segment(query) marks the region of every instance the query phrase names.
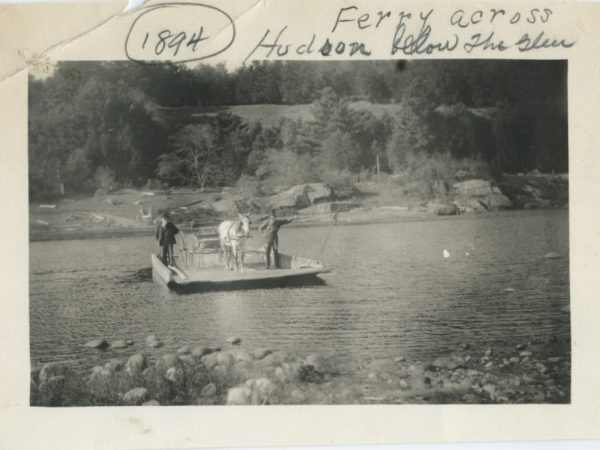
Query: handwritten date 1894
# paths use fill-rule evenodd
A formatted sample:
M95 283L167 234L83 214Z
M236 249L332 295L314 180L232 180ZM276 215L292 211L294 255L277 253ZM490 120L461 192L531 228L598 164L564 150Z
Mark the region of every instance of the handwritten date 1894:
M208 39L208 37L203 35L204 28L201 25L198 33L194 33L188 38L186 31L181 31L175 34L168 29L161 30L155 37L157 38L157 42L153 47L154 53L158 56L162 55L165 49L172 49L172 56L177 56L181 46L191 47L191 52L196 52L197 46L200 42ZM150 33L147 32L142 45L142 49L145 49L149 39Z
M223 11L213 6L196 3L167 3L150 6L144 9L131 25L125 44L125 50L129 59L144 64L149 64L196 61L209 58L223 52L233 44L235 37L235 26L230 16Z

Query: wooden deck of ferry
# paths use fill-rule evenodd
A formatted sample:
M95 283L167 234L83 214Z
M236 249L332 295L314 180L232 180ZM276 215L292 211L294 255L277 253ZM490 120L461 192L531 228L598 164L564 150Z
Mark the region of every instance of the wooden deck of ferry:
M332 271L318 261L306 258L279 253L279 268L265 269L264 252L254 249L245 250L244 271L229 271L225 270L220 251L214 248L198 249L184 253L180 249L176 254L177 264L166 266L157 255L151 253L153 280L165 285L172 290L186 292L198 292L214 290L264 288L270 287L289 286L311 284L320 284L324 283L316 275Z

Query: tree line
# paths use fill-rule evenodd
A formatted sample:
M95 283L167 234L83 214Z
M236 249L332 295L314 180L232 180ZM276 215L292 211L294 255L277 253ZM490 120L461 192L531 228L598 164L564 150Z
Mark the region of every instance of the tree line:
M567 67L564 61L463 60L415 61L256 62L229 72L223 65L190 67L170 65L143 66L128 62L59 62L51 77L29 80L29 162L30 196L35 199L58 194L63 188L69 194L121 186L182 185L204 188L239 184L262 193L290 183L314 181L340 182L368 176L373 170L401 174L413 180L452 179L458 174L493 177L505 172L568 171L567 106ZM256 121L247 121L223 108L215 116L201 113L211 107L262 104L297 105L310 104L310 119L282 119L268 126ZM164 109L191 110L200 115L200 120L192 120L182 113L175 122L165 119Z

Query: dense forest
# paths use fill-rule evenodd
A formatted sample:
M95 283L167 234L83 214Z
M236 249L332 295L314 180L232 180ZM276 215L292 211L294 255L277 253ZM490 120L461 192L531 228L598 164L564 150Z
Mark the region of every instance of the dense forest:
M441 180L446 182L473 177L495 178L502 173L568 171L567 102L567 63L563 61L472 60L256 62L229 72L224 66L199 65L194 68L170 65L144 66L128 62L60 62L50 78L29 80L29 170L30 198L40 199L65 194L84 193L130 186L188 186L201 188L239 185L258 194L299 182L322 181L333 183L369 178L376 171L396 174L410 181ZM235 115L228 108L237 105L267 105L309 105L310 118L283 117L267 125ZM179 114L179 120L169 120L166 111L191 111L202 119L188 120L192 115Z

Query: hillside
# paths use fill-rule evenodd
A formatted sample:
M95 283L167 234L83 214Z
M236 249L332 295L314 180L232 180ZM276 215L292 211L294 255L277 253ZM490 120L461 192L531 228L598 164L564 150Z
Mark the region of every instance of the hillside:
M304 64L256 64L232 74L223 69L159 67L148 70L126 63L61 62L52 76L43 80L29 79L29 197L34 202L54 202L63 197L135 187L166 189L185 187L218 189L227 186L240 186L258 196L276 192L279 187L311 183L341 184L370 181L376 172L403 177L403 183L414 183L422 193L444 193L454 182L470 179L493 180L503 173L568 173L568 145L566 95L566 64L559 62L418 61L408 65L383 63Z
M254 105L214 106L187 106L175 108L171 107L164 107L158 108L159 119L169 125L205 123L218 114L224 112L229 112L240 117L248 123L260 123L265 127L270 127L278 124L282 119L310 121L314 119L311 104L286 105L264 104ZM356 101L349 104L350 108L359 111L368 111L381 118L384 114L392 114L402 107L398 104L379 104L366 101Z

